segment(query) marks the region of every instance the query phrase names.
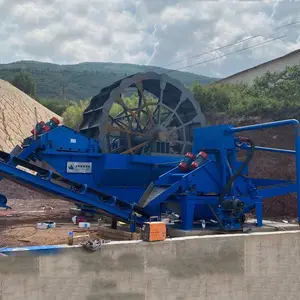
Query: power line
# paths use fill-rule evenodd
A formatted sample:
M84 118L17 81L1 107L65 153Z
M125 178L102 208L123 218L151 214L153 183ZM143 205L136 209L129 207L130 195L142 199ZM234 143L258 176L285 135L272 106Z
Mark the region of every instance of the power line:
M290 23L289 23L285 25L283 25L279 27L274 28L274 30L276 30L291 26L295 25L299 23L300 23L300 21L295 21Z
M162 66L162 68L166 67L170 65L178 63L183 62L190 59L203 56L212 52L216 51L221 50L228 47L234 46L249 40L254 39L261 36L262 35L254 35L256 36L249 37L238 41L233 43L228 44L224 46L219 47L212 50L207 51L200 54L189 57L188 58L177 61L172 62L166 65ZM300 23L300 20L275 28L274 29L274 30L278 30L289 26L295 25Z
M184 69L194 66L204 64L215 60L221 58L234 54L240 52L254 48L271 42L274 41L281 39L287 36L288 35L284 35L282 36L276 37L260 43L247 47L231 52L225 54L211 59L193 64L183 67L175 69L176 70L170 70L161 74L167 74Z
M256 36L249 37L238 41L233 43L227 44L227 45L212 49L202 53L195 55L189 57L181 60L172 62L162 66L156 66L151 69L149 69L153 71L158 68L164 68L177 63L183 62L187 60L206 55L211 53L217 51L233 46L243 43L243 42L251 40L261 36L262 35L254 35ZM300 20L299 20L274 28L274 30L278 30L287 27L295 25L300 23ZM183 69L190 67L188 66L177 69L173 70L171 70L163 73L161 74L166 74ZM108 79L112 78L119 77L118 75L115 75L111 76L107 76L100 78L103 79ZM269 41L267 42L270 42L274 40L280 39L280 37L276 38ZM228 54L226 54L219 57L218 58L224 57ZM265 43L265 42L258 44L258 46ZM229 54L227 55L230 55L236 53L234 52ZM254 48L252 45L249 49ZM203 62L198 63L202 65ZM210 62L212 60L210 60L206 62ZM130 75L128 76L130 76L134 74L134 73ZM236 52L240 52L240 49L239 51ZM245 49L246 50L249 48Z

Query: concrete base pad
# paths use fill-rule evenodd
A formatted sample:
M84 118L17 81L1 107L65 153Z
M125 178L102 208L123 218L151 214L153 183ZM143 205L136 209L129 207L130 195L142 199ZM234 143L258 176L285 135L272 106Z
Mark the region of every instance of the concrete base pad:
M262 227L256 227L256 219L251 219L246 221L243 231L234 231L240 233L261 232L265 232L284 231L299 230L300 228L299 224L294 224L275 221L264 220ZM198 236L202 236L218 234L222 233L226 234L227 233L233 233L232 231L226 232L218 230L208 229L195 229L190 231L179 229L175 225L171 224L167 226L167 236L171 237Z

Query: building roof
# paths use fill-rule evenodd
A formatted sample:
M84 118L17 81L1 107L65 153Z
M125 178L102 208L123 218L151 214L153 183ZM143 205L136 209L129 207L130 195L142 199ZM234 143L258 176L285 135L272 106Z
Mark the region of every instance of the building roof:
M294 55L298 54L300 53L300 49L293 51L285 55L271 60L255 66L245 70L238 72L220 80L216 81L216 83L221 82L228 79L232 78L246 72L262 67L262 66L270 64L276 61L282 60Z

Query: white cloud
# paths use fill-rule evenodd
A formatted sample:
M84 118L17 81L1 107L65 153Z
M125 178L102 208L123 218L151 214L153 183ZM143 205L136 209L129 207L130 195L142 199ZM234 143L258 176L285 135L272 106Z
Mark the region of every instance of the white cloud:
M233 43L244 38L258 35L262 36L236 45L183 61L168 67L177 68L197 64L185 70L210 76L225 76L285 54L300 47L300 24L276 30L277 27L300 19L300 1L236 1L154 0L39 0L32 1L20 0L0 0L0 62L4 63L22 59L29 59L60 63L78 63L84 61L104 61L146 64L162 66ZM225 57L224 54L248 47L284 34L288 35L283 39Z

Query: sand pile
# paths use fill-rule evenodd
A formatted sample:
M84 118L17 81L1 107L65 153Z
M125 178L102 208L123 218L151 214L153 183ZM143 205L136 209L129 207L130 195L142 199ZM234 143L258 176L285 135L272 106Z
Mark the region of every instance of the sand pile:
M61 117L60 117L6 81L0 79L0 150L7 152L10 152L16 145L20 145L22 143L23 139L31 135L30 131L32 130L36 122L35 111L36 106L38 121L47 121L54 116L62 121ZM10 199L40 199L45 197L5 180L0 182L0 192L7 196Z
M55 116L61 120L61 118L21 91L16 88L6 81L0 80L0 149L7 152L11 151L14 147L22 142L24 138L30 135L30 132L36 123L35 110L35 106L37 111L38 121L42 120L46 121Z

